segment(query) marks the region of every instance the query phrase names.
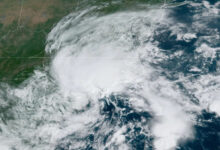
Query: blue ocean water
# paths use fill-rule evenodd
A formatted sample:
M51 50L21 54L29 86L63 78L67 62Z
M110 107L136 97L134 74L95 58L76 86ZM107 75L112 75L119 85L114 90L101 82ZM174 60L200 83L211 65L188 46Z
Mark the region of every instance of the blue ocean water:
M220 35L220 1L214 0L183 0L165 1L159 4L149 4L142 0L136 1L113 0L109 1L90 1L85 0L82 7L65 17L54 27L48 37L46 51L51 58L51 62L41 70L35 70L34 75L28 79L18 87L13 87L1 83L0 98L1 115L0 126L0 149L7 150L91 150L220 150Z
M203 5L204 1L202 0L187 1L181 0L177 0L169 4L166 9L170 9L169 17L175 21L168 26L161 26L155 30L157 31L153 36L153 42L157 42L160 49L162 49L161 53L167 56L172 55L181 49L182 54L181 56L167 57L169 58L158 63L152 63L152 66L156 67L163 68L161 74L171 81L176 82L176 84L181 90L181 92L188 96L195 105L200 103L197 97L187 89L183 83L179 79L179 74L183 74L185 78L189 76L192 81L197 79L204 75L219 75L219 67L218 63L220 59L218 51L213 58L207 57L200 57L197 49L200 43L206 44L213 48L219 48L220 44L219 38L218 38L220 30L220 12L213 14L201 15L210 9ZM94 150L93 145L98 142L106 146L108 138L112 136L116 127L128 126L125 135L125 143L131 144L131 149L138 150L146 150L144 149L152 150L156 148L153 146L154 137L149 131L143 128L143 126L149 125L151 120L154 118L154 113L147 111L137 112L129 103L129 95L110 95L112 96L102 98L98 101L103 104L100 109L100 113L105 119L92 125L91 126L92 134L88 134L85 138L81 139L74 134L68 136L62 139L57 146L55 150L66 150L71 149L71 145L82 140L87 142L86 147L82 147L79 149ZM196 120L197 123L194 127L194 137L195 138L179 142L176 149L181 150L220 150L220 118L216 113L204 109L201 114L197 115ZM188 40L182 39L178 39L178 34L173 34L173 30L172 26L175 27L177 23L182 24L181 31L183 33L194 33L196 36ZM206 1L210 7L214 7L220 10L220 6L217 0ZM111 129L103 133L98 132L109 126ZM192 70L192 66L200 69L200 71ZM135 35L133 39L137 39Z

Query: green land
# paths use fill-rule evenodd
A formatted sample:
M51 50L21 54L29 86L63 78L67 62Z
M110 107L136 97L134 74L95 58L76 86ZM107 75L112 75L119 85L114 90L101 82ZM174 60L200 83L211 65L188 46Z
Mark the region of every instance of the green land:
M133 6L136 3L159 3L164 1L162 0L122 0L118 3L114 3L117 1L115 0L52 0L0 0L0 82L6 82L12 85L17 85L29 77L30 77L34 69L39 68L39 69L43 66L48 64L49 57L45 52L46 38L48 34L54 26L61 18L70 13L78 10L83 7L95 5L95 6L102 5L108 5L108 7L103 7L100 11L107 13L112 13L125 7Z

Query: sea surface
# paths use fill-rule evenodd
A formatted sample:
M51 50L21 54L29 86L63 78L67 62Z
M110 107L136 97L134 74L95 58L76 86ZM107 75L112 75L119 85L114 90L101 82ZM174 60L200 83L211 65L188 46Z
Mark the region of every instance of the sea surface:
M88 3L66 16L55 25L47 38L45 50L50 57L50 63L42 69L36 69L33 75L17 87L13 87L6 83L0 81L0 150L220 150L220 10L220 2L216 0L185 0L167 1L151 4L140 1L130 4L126 3L122 0L113 0L100 3Z

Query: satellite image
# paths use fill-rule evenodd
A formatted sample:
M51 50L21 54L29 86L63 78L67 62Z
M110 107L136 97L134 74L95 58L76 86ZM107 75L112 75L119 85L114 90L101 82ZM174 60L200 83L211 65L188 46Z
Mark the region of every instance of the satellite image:
M0 150L220 150L220 1L216 0L0 0Z

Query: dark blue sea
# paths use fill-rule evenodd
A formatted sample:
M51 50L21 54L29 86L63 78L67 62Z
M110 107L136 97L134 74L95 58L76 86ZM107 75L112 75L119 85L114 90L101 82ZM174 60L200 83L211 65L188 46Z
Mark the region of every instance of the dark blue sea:
M165 1L161 3L147 3L143 1L119 1L113 0L111 1L97 1L91 2L85 1L81 7L61 20L52 30L48 37L46 51L51 57L51 63L42 70L36 70L33 76L22 84L19 88L13 88L7 85L3 85L8 94L2 96L14 102L12 107L7 100L1 107L7 108L3 115L13 116L11 120L1 122L1 137L3 150L7 148L11 150L93 150L220 150L220 1L214 0L183 0Z

